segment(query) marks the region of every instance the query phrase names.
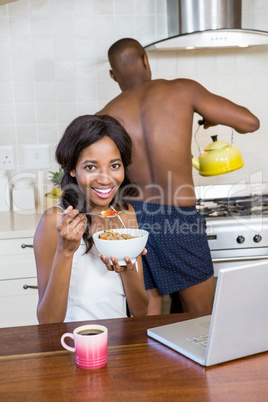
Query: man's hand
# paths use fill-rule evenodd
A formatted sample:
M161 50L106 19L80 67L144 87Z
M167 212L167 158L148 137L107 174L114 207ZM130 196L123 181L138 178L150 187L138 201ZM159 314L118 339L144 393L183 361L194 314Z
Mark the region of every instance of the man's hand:
M198 123L200 126L203 125L203 128L206 129L210 127L218 125L215 123L211 123L213 122L208 121L203 118L202 120L198 120Z

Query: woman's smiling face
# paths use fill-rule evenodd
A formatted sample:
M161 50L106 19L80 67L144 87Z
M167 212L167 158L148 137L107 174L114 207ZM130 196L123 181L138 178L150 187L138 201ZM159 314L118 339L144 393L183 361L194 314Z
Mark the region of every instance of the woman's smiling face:
M97 142L84 149L81 154L77 162L75 170L70 172L71 176L75 177L80 188L86 197L87 201L92 208L98 210L99 206L101 211L103 208L108 207L124 179L124 167L119 150L114 142L107 136L106 136Z

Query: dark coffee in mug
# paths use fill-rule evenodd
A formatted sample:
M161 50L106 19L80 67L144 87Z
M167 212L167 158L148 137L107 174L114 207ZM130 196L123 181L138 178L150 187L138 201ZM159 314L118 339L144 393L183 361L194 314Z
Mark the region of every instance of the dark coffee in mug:
M79 335L88 336L103 334L101 333L105 332L99 329L85 329L76 333Z
M69 332L64 333L61 337L61 343L64 348L71 352L75 352L75 358L77 366L84 369L95 369L100 368L106 365L107 361L108 351L108 329L104 326L96 324L89 324L81 326L74 329L73 333ZM69 338L73 340L74 346L71 346L65 343L65 338Z

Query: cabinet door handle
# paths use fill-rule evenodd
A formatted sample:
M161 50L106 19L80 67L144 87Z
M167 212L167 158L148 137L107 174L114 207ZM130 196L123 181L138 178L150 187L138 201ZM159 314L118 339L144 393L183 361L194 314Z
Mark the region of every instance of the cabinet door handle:
M23 284L23 289L27 290L28 288L31 289L38 289L38 286L30 285L25 284L24 286Z
M23 243L21 244L21 248L23 248L23 249L28 247L29 248L33 248L33 245Z

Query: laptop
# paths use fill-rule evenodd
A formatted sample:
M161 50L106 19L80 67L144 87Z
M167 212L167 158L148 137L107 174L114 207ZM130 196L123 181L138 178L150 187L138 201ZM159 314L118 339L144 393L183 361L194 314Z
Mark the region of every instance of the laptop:
M220 269L215 294L212 315L202 317L148 329L147 335L189 358L203 366L209 366L258 353L268 351L268 260L230 268Z

